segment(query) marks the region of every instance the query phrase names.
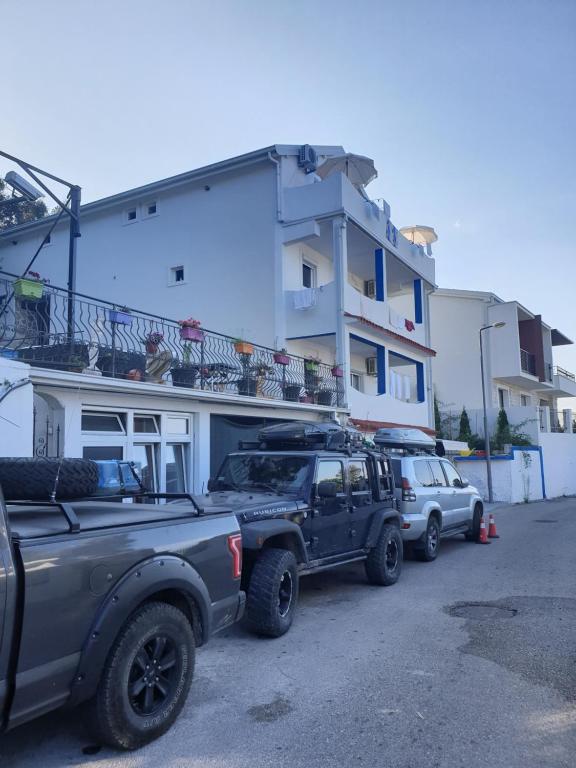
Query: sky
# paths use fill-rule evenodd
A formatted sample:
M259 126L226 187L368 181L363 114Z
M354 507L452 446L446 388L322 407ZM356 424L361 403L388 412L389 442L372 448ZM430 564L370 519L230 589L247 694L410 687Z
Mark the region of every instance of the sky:
M392 221L399 227L418 223L434 226L440 238L434 249L439 286L492 291L506 300L515 299L576 341L576 0L216 0L63 0L0 1L3 71L0 111L0 148L81 185L85 202L275 143L337 144L373 158L380 175L366 190L374 198L384 197L392 206ZM576 372L576 348L558 347L556 363Z

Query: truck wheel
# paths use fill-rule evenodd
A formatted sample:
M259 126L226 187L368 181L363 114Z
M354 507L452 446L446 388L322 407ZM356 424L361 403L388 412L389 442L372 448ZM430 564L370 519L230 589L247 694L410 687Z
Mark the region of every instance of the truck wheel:
M434 561L437 556L440 543L440 527L438 521L435 516L429 516L428 523L422 548L418 549L417 552L418 557L421 561L428 562Z
M403 552L403 543L401 533L396 525L384 524L376 546L370 552L365 563L367 577L370 583L383 586L393 585L399 578L402 566Z
M473 518L470 529L465 535L466 540L471 541L477 542L479 540L480 532L480 523L482 516L482 508L480 504L476 504L474 509Z
M291 626L298 599L299 588L297 562L292 552L288 550L271 548L263 550L254 564L247 595L245 616L247 625L254 634L278 637L286 633Z
M195 648L193 630L187 618L180 610L169 604L156 602L146 604L130 617L124 626L109 653L96 694L88 706L89 726L99 741L115 748L129 750L135 749L153 740L168 730L177 718L186 700L194 672Z
M57 500L79 498L94 495L98 484L98 467L93 461L81 459L29 458L0 458L0 484L7 500L32 500L49 501L54 491Z

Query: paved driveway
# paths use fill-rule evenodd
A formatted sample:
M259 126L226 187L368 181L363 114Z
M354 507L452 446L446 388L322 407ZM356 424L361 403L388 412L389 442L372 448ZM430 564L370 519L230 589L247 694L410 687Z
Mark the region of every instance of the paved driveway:
M576 499L568 499L496 510L500 539L485 547L460 540L445 542L436 563L407 562L400 582L390 589L367 586L362 567L353 566L305 579L299 616L289 635L277 640L259 640L234 627L199 652L196 681L184 713L169 734L140 752L124 755L103 749L94 753L75 712L54 714L18 730L0 740L0 764L16 768L76 766L113 767L224 768L363 766L397 768L573 768L576 764Z

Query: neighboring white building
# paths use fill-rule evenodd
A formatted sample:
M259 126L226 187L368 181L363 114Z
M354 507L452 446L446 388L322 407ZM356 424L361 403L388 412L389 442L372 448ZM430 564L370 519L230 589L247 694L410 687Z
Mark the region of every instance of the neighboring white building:
M433 428L429 297L434 288L434 259L402 235L391 222L389 205L370 201L362 185L354 185L347 174L336 169L327 174L321 163L345 153L339 146L274 146L90 203L82 207L76 291L175 319L195 316L204 327L293 354L340 366L344 373L340 405L347 404L355 422L368 433L381 425L398 424ZM19 275L45 234L49 218L0 234L0 269ZM56 286L67 284L68 235L66 222L55 229L49 245L44 248L33 267ZM110 403L100 394L102 408ZM330 411L317 403L317 412Z
M442 413L450 412L457 418L465 405L470 416L472 431L483 435L482 416L482 388L479 337L480 328L496 323L504 322L504 327L488 329L482 333L483 341L486 391L490 430L495 423L499 409L504 407L512 424L521 424L521 431L530 435L538 445L540 432L572 432L572 415L570 410L558 411L557 399L576 396L575 375L555 365L553 347L573 343L564 334L546 324L539 315L533 313L516 301L505 302L494 293L451 289L439 289L431 296L430 305L432 344L437 352L433 367L434 388Z

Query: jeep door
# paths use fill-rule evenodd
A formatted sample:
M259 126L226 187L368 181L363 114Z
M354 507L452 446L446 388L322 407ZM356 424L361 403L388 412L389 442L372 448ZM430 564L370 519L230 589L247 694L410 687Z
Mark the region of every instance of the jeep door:
M348 464L349 510L349 540L343 544L343 551L358 549L364 547L374 512L380 504L374 501L370 471L367 460L363 458L349 458Z
M347 490L345 483L344 459L318 459L315 480L315 497L312 505L313 523L312 528L313 532L312 547L314 557L325 557L339 553L345 549L349 540L349 506ZM337 494L333 497L323 498L318 495L318 488L321 483L334 484Z

